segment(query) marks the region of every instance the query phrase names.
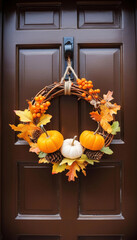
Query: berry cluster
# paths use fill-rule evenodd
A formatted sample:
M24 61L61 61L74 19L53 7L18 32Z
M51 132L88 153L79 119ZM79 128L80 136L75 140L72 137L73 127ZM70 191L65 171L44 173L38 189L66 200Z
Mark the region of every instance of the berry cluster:
M79 86L79 88L85 90L84 94L83 92L81 96L84 98L86 99L84 100L91 101L93 99L98 99L98 94L100 93L100 89L97 89L93 90L93 85L92 81L89 80L88 82L85 78L80 78L82 79L77 79L77 83Z
M29 104L29 108L33 116L33 118L40 118L42 114L46 112L47 109L48 111L48 108L51 104L49 101L43 102L45 99L45 97L41 95L40 95L38 96L37 96L33 99L35 99L35 104L32 105L32 102L29 101L28 104Z

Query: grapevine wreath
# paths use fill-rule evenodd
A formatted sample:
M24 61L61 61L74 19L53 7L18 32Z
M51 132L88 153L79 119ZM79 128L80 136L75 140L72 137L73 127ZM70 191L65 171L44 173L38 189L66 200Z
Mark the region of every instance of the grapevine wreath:
M68 65L64 74L60 82L54 82L53 84L46 86L30 101L28 101L28 108L23 111L15 110L15 114L20 117L20 122L17 126L9 124L14 131L19 131L18 137L27 141L30 146L29 151L37 154L39 159L38 164L52 164L52 174L56 174L68 170L66 174L68 177L68 181L74 181L77 177L77 172L82 171L86 177L86 168L88 164L94 165L94 163L98 163L104 154L112 154L113 152L109 147L110 144L115 134L120 131L119 122L114 120L114 115L116 115L118 110L120 110L120 105L111 102L113 99L111 90L107 94L103 94L102 99L100 96L100 89L93 89L93 84L91 80L87 80L84 78L79 79L76 74L69 61L68 60ZM46 131L45 125L50 122L52 116L47 113L49 107L50 107L52 99L62 95L74 95L78 97L78 100L83 99L93 106L93 110L90 114L91 118L97 122L98 126L96 131L85 130L81 133L78 141L75 136L71 139L64 139L62 134L59 131L53 130ZM77 80L74 84L69 77L68 81L64 80L66 76L71 71Z

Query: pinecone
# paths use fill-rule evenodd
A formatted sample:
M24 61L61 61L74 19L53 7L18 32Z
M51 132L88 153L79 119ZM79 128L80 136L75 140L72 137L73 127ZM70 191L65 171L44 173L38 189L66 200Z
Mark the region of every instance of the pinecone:
M57 163L62 161L63 157L60 151L61 150L58 150L52 153L47 154L46 156L46 160L47 160L52 163Z
M100 160L103 154L102 152L98 151L93 151L88 149L87 148L84 152L88 158L88 159L95 160Z
M33 142L35 142L36 143L38 139L43 132L41 129L39 129L35 130L32 134L32 138Z

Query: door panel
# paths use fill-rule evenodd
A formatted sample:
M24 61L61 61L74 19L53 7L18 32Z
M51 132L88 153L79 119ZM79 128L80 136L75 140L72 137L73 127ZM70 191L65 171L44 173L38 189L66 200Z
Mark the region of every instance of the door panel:
M3 239L24 240L60 240L125 240L136 239L136 228L137 212L136 203L137 199L136 182L136 169L137 165L135 152L136 140L135 131L136 117L134 113L136 106L136 86L135 36L134 7L133 2L125 1L63 1L59 2L47 1L38 2L34 1L13 1L5 0L4 5L4 19L3 86L3 109L2 116L3 120L2 131L3 140L2 145L2 229ZM103 95L109 90L114 91L114 97L116 102L121 105L121 110L117 117L120 122L121 131L113 140L111 147L114 152L112 156L103 156L101 163L87 169L87 177L80 173L77 181L68 183L65 173L51 176L51 167L46 165L38 165L36 154L28 152L29 146L23 141L19 141L8 125L9 123L18 124L18 118L13 114L13 109L23 109L27 107L26 99L30 99L39 91L47 85L60 81L61 77L64 72L63 37L74 36L74 67L79 76L92 80L95 88L100 88ZM66 139L75 135L79 136L82 131L88 129L96 129L96 123L88 116L93 107L84 101L80 100L73 96L62 96L53 100L49 112L53 115L51 123L47 124L47 129L55 129L61 131Z

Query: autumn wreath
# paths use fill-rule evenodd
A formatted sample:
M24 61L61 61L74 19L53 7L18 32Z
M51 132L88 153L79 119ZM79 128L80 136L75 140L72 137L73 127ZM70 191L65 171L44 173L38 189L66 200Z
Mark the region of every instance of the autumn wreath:
M79 79L71 66L69 64L60 83L54 82L53 84L46 86L30 101L28 101L28 108L23 111L15 110L15 114L20 117L20 122L17 126L9 124L14 131L19 131L18 137L27 141L30 146L29 151L37 154L39 159L38 164L52 164L52 174L56 174L68 170L66 174L68 177L68 181L75 181L75 176L77 179L77 172L82 171L85 176L86 174L86 168L88 164L94 165L94 163L98 163L104 154L112 154L113 152L109 147L114 135L120 131L119 122L114 120L114 115L116 115L118 110L120 110L120 106L115 103L112 103L113 98L112 96L113 92L109 90L107 94L103 94L102 99L100 96L100 89L93 89L93 82L84 78ZM53 130L46 131L45 125L50 122L52 116L47 113L49 107L50 107L52 99L64 94L67 95L74 95L78 97L78 100L83 99L92 105L94 110L90 114L91 118L97 122L98 126L96 132L86 130L81 133L78 141L75 137L71 139L64 139L62 134L59 131ZM76 79L75 83L71 81L70 76L68 81L64 80L68 70L72 71Z

